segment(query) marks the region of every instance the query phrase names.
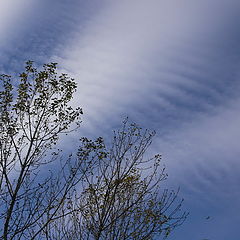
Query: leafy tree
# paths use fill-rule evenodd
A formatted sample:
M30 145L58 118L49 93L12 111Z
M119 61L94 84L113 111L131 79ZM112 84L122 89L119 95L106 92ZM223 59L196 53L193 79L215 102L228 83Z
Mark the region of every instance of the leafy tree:
M13 239L73 239L91 239L95 240L106 239L112 240L121 239L137 240L152 239L157 236L165 239L175 227L181 225L188 214L180 211L182 200L177 201L177 193L167 190L160 190L161 183L168 176L160 166L161 155L157 155L149 159L145 158L145 153L151 144L154 133L147 130L143 131L139 126L125 121L121 130L114 132L114 136L110 147L106 147L104 141L101 137L94 141L81 137L79 149L74 153L67 157L56 147L60 134L67 134L80 125L81 108L73 109L70 102L76 89L76 82L65 74L58 75L56 71L56 63L45 64L42 70L38 70L33 66L33 62L27 61L25 70L20 76L20 82L15 86L9 75L1 75L0 110L0 149L1 153L0 170L0 239L6 240ZM52 165L59 171L44 171L48 165ZM55 165L49 164L55 161Z
M56 72L56 63L47 64L43 66L43 70L39 71L33 67L33 62L27 61L25 71L20 76L20 80L12 82L11 77L7 75L0 75L1 84L0 101L0 174L0 239L35 239L43 230L55 216L69 191L77 182L76 174L68 175L64 181L60 178L62 174L61 169L58 175L49 174L44 180L38 176L40 167L57 159L58 152L53 150L54 145L56 144L60 134L67 133L72 130L70 127L73 123L79 125L82 112L81 108L73 109L69 104L76 89L76 83L65 74L58 76ZM17 88L13 85L17 82Z

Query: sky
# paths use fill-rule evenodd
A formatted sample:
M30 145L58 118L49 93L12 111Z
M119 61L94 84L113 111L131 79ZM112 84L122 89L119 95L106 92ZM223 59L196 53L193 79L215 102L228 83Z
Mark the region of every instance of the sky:
M80 135L109 137L113 129L120 126L122 120L126 116L143 127L155 130L157 133L150 150L152 154L158 152L163 155L163 161L169 174L167 185L174 189L181 188L180 196L185 198L184 209L190 212L187 221L170 235L169 240L238 240L240 232L238 225L240 218L239 214L240 206L239 200L240 166L239 162L240 114L240 30L238 26L240 6L239 0L95 0L88 1L80 0L24 0L20 1L10 0L0 0L0 68L2 73L14 74L22 71L25 61L30 59L40 65L51 61L59 63L59 71L67 73L78 81L78 90L72 105L83 107L84 115ZM72 138L80 137L76 135Z

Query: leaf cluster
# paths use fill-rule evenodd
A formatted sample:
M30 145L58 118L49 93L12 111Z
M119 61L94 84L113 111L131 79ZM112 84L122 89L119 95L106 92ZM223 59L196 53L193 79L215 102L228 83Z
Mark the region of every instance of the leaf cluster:
M41 70L37 70L33 65L33 61L27 61L24 72L20 74L19 79L13 80L11 76L2 74L0 78L0 168L0 239L34 239L55 214L59 205L55 202L63 201L69 185L65 182L61 187L57 188L54 186L60 183L59 178L50 175L44 179L38 178L39 167L57 159L58 151L53 152L52 157L49 153L59 139L60 134L71 132L74 128L73 123L77 128L81 121L80 117L82 113L82 108L75 109L69 104L77 87L74 80L70 78L65 74L58 75L56 69L56 63L45 64ZM71 186L74 181L69 180ZM45 221L39 220L45 218Z

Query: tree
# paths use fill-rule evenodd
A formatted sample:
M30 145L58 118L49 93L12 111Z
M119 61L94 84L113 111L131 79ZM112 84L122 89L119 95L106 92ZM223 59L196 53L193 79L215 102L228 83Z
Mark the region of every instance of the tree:
M173 229L183 223L187 216L186 212L179 212L183 201L177 202L177 193L165 189L160 195L160 183L166 179L167 175L164 168L160 170L160 165L161 155L157 154L153 158L147 159L143 157L150 144L155 133L147 130L143 131L140 127L135 124L130 124L125 119L122 129L115 132L110 149L107 149L102 138L98 138L95 142L83 138L78 154L79 161L86 161L81 157L86 155L86 151L90 151L88 157L94 165L89 174L84 173L83 179L79 188L75 189L75 196L61 209L65 213L67 208L73 210L67 218L60 218L49 227L51 239L95 239L93 240L105 239L118 240L116 239L132 240L154 239L155 236L166 238Z
M65 74L57 76L55 63L47 64L43 66L43 70L39 71L33 67L33 62L27 61L25 71L20 76L19 82L16 88L9 75L1 75L0 110L0 149L1 153L0 170L0 239L35 239L43 230L55 216L69 191L78 181L76 174L69 174L64 181L61 179L62 169L56 176L52 173L48 174L44 180L39 177L39 171L41 166L57 159L60 152L53 148L58 139L60 134L71 131L70 127L74 123L78 126L80 122L81 108L73 109L69 104L73 94L76 89L76 83ZM70 160L65 163L70 165Z
M113 240L118 239L151 239L161 234L164 239L175 227L182 224L188 214L180 212L182 201L177 202L177 193L165 190L160 194L160 183L168 177L164 169L160 168L161 155L157 155L147 160L144 155L151 143L155 132L144 131L137 125L124 121L122 129L115 132L110 148L106 147L104 141L101 137L94 141L87 138L81 138L78 151L67 156L57 149L56 145L61 134L67 134L79 126L82 108L72 109L70 102L76 89L76 82L65 74L58 75L56 71L56 63L45 64L42 70L38 70L33 66L33 62L27 61L25 71L20 76L20 83L15 86L9 75L1 75L2 90L0 94L0 128L1 132L0 147L1 152L0 167L0 227L0 239L73 239L109 239ZM43 171L50 164L59 171Z

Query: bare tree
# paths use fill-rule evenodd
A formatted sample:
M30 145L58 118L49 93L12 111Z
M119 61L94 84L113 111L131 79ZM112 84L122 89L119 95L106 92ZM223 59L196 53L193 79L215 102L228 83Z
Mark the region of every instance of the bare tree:
M94 142L83 138L78 157L82 162L82 156L86 156L85 152L87 148L90 154L88 156L94 163L94 168L91 169L91 174L85 174L80 186L75 190L75 194L68 202L63 209L63 213L68 208L73 210L70 216L66 218L59 218L51 227L51 239L90 239L98 240L103 239L116 240L120 239L129 240L136 240L153 239L156 237L165 239L174 228L182 224L187 217L187 213L179 211L183 200L177 200L177 193L165 189L161 191L161 182L165 180L167 176L164 168L160 168L161 155L156 155L148 160L143 156L151 143L154 133L149 131L143 131L135 124L130 124L126 120L121 130L114 133L112 144L110 150L106 149L103 139L99 138Z

